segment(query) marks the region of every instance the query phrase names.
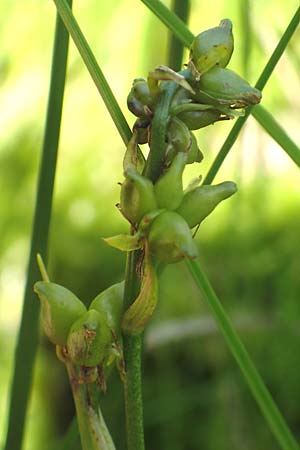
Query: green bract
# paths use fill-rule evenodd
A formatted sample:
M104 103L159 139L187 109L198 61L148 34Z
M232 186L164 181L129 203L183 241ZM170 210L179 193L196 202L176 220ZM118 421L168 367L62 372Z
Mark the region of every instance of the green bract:
M148 238L150 251L158 260L167 263L174 263L179 261L186 257L193 259L197 257L197 248L193 240L191 232L185 220L178 214L172 211L167 211L162 213L155 219L151 225Z
M147 213L157 208L157 205L154 193L154 188L152 182L132 168L127 170L125 173L125 181L122 183L120 201L120 208L124 216L133 224L139 223L142 217Z
M92 309L98 311L104 319L110 330L112 330L115 335L119 335L121 318L123 305L124 281L119 283L118 283L111 286L99 294L91 303L89 309Z
M171 144L175 152L175 153L180 152L187 152L191 145L191 138L189 130L185 123L175 117L173 117L169 124L167 133L168 139L168 143Z
M229 197L235 193L237 189L236 184L233 182L227 181L214 186L208 185L199 186L193 190L189 191L185 194L181 204L176 211L179 214L183 217L190 228L192 228L203 221L214 209L221 201Z
M149 254L146 252L145 258L144 271L140 292L136 299L125 313L122 322L122 328L125 333L130 334L138 334L142 332L150 319L156 307L158 295L158 278L154 266L151 261Z
M187 158L187 153L179 152L174 158L171 165L168 169L158 180L154 186L154 190L158 207L163 208L170 210L176 209L180 204L182 200L183 196L182 176L185 166Z
M67 337L72 324L86 312L86 307L71 291L60 285L50 282L38 281L34 286L34 290L38 295L41 302L41 317L42 323L45 333L51 342L58 345L65 345L67 342Z
M200 79L201 75L216 66L222 67L226 67L231 57L233 50L233 44L232 23L228 18L221 21L219 26L204 31L194 38L190 50L190 56L189 67L192 71L196 79Z
M195 162L201 162L203 158L203 155L201 151L198 146L197 140L195 136L192 132L190 132L191 138L191 146L189 150L188 151L187 164L191 164Z
M257 89L253 87L245 80L234 72L228 69L220 68L216 67L203 75L200 80L199 83L195 98L201 102L215 105L216 104L225 104L230 105L235 108L241 108L259 103L261 99L261 92Z
M108 355L111 347L112 337L111 331L103 315L94 309L90 309L71 326L67 341L67 349L70 358L74 364L89 367L96 366L103 362Z

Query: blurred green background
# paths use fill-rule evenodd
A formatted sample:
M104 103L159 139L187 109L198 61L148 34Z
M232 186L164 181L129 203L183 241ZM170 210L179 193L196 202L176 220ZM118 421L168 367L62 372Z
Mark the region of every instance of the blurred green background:
M235 180L239 186L238 194L220 206L202 225L197 237L202 264L280 408L298 439L300 418L300 327L300 194L299 169L254 120L251 116L215 181ZM148 449L181 450L278 449L277 445L251 396L208 311L184 266L177 264L168 267L162 275L159 306L145 336L144 385L146 440ZM56 7L51 1L25 0L0 2L0 98L1 102L0 119L0 256L0 447L5 439L8 399L15 344L21 311L37 178L47 100ZM118 201L124 146L74 46L71 41L51 230L49 271L52 279L70 288L88 304L99 291L123 278L125 257L105 245L100 238L125 231L128 227L115 206ZM135 118L126 110L126 98L133 78L146 76L156 65L168 63L169 33L141 2L130 0L95 1L82 2L74 0L74 12L131 126ZM194 34L218 24L222 18L229 17L234 23L235 50L229 66L254 84L296 9L297 0L277 0L257 1L191 0L189 27ZM56 448L69 426L73 415L73 406L63 366L56 360L54 350L41 333L40 345L27 423L24 450ZM262 104L270 111L296 143L300 142L300 42L298 29L264 91ZM204 162L186 170L185 179L205 174L232 126L231 122L218 124L197 132L198 142L205 156ZM103 409L118 449L125 449L122 387L114 373L103 401ZM75 440L64 448L77 450L79 444L75 435ZM250 21L251 29L247 29L245 18Z

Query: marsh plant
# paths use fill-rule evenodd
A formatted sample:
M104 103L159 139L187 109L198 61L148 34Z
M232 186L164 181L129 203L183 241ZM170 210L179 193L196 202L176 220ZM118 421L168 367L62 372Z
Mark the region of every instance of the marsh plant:
M272 70L264 71L262 80L254 87L229 67L234 47L233 27L230 19L224 19L216 26L192 37L182 23L178 28L177 34L190 49L188 61L178 73L163 63L149 72L146 78L136 77L129 89L127 106L136 118L130 132L105 80L65 0L55 0L56 4L64 24L58 19L56 38L59 46L65 45L65 54L58 56L54 51L54 68L58 58L66 59L67 35L64 25L73 38L107 105L126 144L121 170L124 174L120 184L119 212L128 224L128 234L118 234L104 239L107 244L128 254L124 281L114 284L97 295L87 308L84 302L68 289L50 280L40 254L36 255L35 249L45 254L44 247L32 246L32 264L35 268L29 282L40 300L42 325L45 333L56 349L57 358L66 366L75 403L77 419L83 450L114 450L115 445L101 412L101 395L109 387L111 366L116 365L124 391L127 440L128 450L144 450L141 359L143 334L156 308L160 284L159 275L167 265L184 261L201 293L206 300L263 414L282 449L295 450L298 446L264 384L199 264L195 237L203 221L223 202L237 192L235 181L225 180L217 184L211 183L226 154L220 157L204 180L199 176L183 186L183 174L187 165L200 165L205 156L199 147L194 131L214 125L216 134L221 121L237 120L236 134L254 106L261 102L261 90ZM165 23L171 23L175 16L163 8ZM37 282L37 263L43 280ZM154 10L163 6L156 2L150 2ZM57 93L63 99L63 82Z

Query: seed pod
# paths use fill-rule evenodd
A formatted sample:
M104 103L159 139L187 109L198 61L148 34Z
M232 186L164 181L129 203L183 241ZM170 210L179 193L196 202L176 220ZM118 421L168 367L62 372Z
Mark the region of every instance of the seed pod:
M135 169L128 169L125 173L125 181L122 183L120 201L120 208L124 216L133 224L139 223L142 217L147 213L157 208L157 205L154 193L154 188L152 183L149 179L139 174Z
M142 78L136 78L138 79L134 79L132 89L135 96L143 105L151 105L152 101L152 97L151 97L149 88L148 84L146 80Z
M177 117L186 124L189 130L196 130L205 127L214 123L217 121L221 120L221 112L215 109L210 109L203 111L186 111L179 113Z
M38 281L34 286L34 290L38 295L41 302L41 317L43 328L50 341L55 344L64 345L67 343L67 337L72 324L86 312L86 307L71 291L60 285L50 282Z
M216 67L203 75L200 80L198 87L199 87L199 91L197 91L195 97L197 101L214 105L219 104L226 105L230 105L235 108L242 108L250 105L254 105L260 102L262 96L260 91L253 87L251 87L249 83L234 72L228 69L220 68Z
M119 335L120 329L120 324L123 306L124 281L113 285L106 289L98 295L95 298L91 303L89 308L97 311L104 317L107 324L110 330L112 330L115 335Z
M184 218L190 228L192 228L202 222L215 208L219 203L234 194L237 190L236 183L228 181L213 186L209 185L203 185L198 187L191 191L189 191L185 194L181 204L177 210L175 211Z
M197 256L197 248L193 240L191 232L185 220L178 214L172 211L167 211L162 213L155 219L151 225L148 239L150 252L160 261L167 263L174 263L179 261L186 257L190 259L195 259Z
M144 117L148 115L149 105L151 105L152 101L147 81L141 78L133 80L133 85L131 90L127 98L127 105L129 110L138 117Z
M93 309L90 309L71 326L67 341L67 348L69 356L73 363L82 366L92 367L98 365L103 362L108 355L112 342L112 334L103 316L97 311Z
M197 81L206 72L216 66L222 67L226 67L231 57L233 51L234 41L233 43L232 24L228 18L221 21L219 26L207 30L201 33L196 37L191 45L189 66Z
M175 156L171 165L168 169L158 180L154 186L154 191L158 207L163 208L170 210L176 209L181 203L183 197L183 193L182 176L185 166L187 158L187 153L180 152Z
M197 140L195 136L192 132L190 132L191 138L192 143L190 148L188 151L187 162L185 163L190 164L191 164L195 162L201 162L203 159L203 155L201 151L198 146Z

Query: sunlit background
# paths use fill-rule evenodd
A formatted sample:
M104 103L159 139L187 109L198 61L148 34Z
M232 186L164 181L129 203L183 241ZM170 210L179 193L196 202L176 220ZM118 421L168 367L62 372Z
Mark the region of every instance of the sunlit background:
M204 223L197 236L202 264L284 415L298 437L300 419L299 354L300 280L300 170L251 116L214 181L234 180L238 185L238 193L219 207ZM179 450L276 449L277 447L214 323L184 267L180 264L169 267L162 276L159 307L146 334L144 395L146 438L149 449ZM38 169L46 110L55 19L55 7L51 0L0 1L0 237L0 447L5 438L9 390L26 272ZM122 172L123 143L75 47L71 41L51 230L49 271L53 280L70 288L87 303L100 291L123 277L125 259L122 254L104 245L100 238L125 231L128 227L116 208ZM132 0L88 1L74 0L74 12L130 125L135 119L126 109L126 99L133 78L146 76L156 65L168 63L168 31L141 2ZM192 0L189 27L194 34L218 24L222 18L229 17L234 23L235 49L230 66L254 85L298 5L296 0L248 1L252 31L246 34L243 26L242 5L244 0ZM24 450L56 448L54 443L65 434L74 413L63 366L55 359L54 350L41 333L40 345L27 423ZM300 38L298 29L265 88L262 102L296 143L300 143ZM204 162L186 170L185 180L206 173L232 126L231 122L219 123L197 132L198 142L205 156ZM125 449L122 389L116 375L112 376L102 405L118 449ZM78 449L76 441L69 449Z

